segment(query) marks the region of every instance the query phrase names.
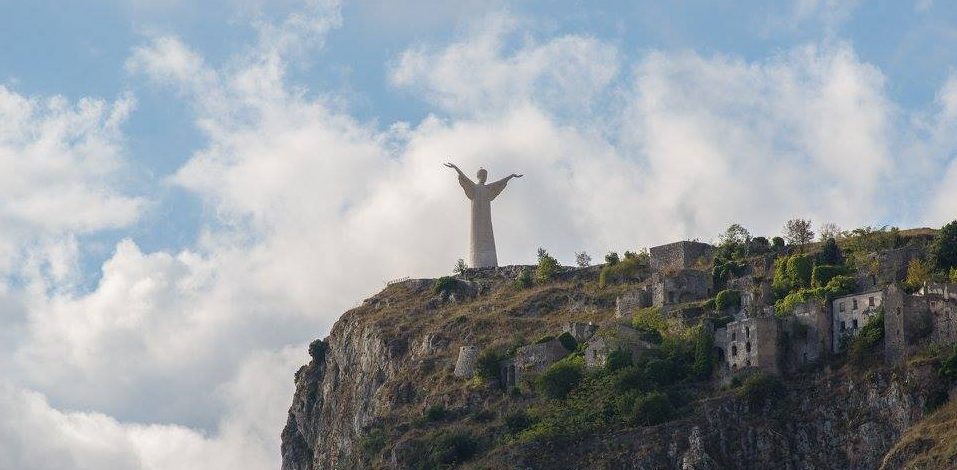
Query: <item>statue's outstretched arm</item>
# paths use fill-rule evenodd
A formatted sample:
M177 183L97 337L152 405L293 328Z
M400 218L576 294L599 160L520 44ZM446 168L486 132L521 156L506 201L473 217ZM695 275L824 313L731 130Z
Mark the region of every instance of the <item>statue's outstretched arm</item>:
M475 183L470 179L455 165L451 163L446 163L445 166L453 169L457 171L458 176L458 180L460 185L463 189L466 195L469 199L473 199L475 190Z
M494 199L498 195L504 190L509 180L513 178L519 178L524 175L518 174L513 174L494 182L487 185L489 192L490 200Z

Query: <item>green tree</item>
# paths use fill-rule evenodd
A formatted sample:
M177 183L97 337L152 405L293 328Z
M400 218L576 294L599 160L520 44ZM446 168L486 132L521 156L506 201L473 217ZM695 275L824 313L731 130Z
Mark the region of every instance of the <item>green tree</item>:
M741 303L741 295L740 291L732 289L727 289L718 293L715 299L715 310L722 310L734 307L739 307Z
M591 265L592 257L585 252L576 252L576 262L577 266L581 268L585 268Z
M810 287L812 273L813 271L813 258L809 255L796 255L788 258L786 272L792 288L799 287L801 288Z
M538 263L535 274L535 281L540 284L544 284L552 280L558 272L560 268L560 265L555 258L550 255L543 248L539 248L538 253Z
M606 263L609 265L615 265L620 262L620 258L617 252L611 252L607 253L604 258Z
M695 335L694 361L692 365L692 371L697 378L701 379L705 379L710 376L713 366L713 336L702 328L699 328Z
M784 249L785 245L785 241L782 237L776 236L772 238L772 248L776 250Z
M814 233L811 228L811 220L796 218L787 221L785 225L785 238L789 244L798 245L803 250L804 245L812 241L814 237Z
M825 239L821 253L819 255L820 264L831 265L839 265L843 263L843 257L839 247L833 237Z
M929 267L926 262L915 258L908 264L907 274L905 282L905 286L911 289L916 290L923 286L925 282L929 281L931 276L931 272Z
M453 272L460 275L464 273L467 269L467 265L463 259L458 259L453 269Z
M947 273L951 268L957 267L957 219L943 226L935 237L929 248L929 256L936 270Z
M634 409L634 420L637 425L656 425L668 421L673 415L674 411L670 401L666 395L659 391L654 391L638 397L635 402Z
M729 259L738 259L747 256L750 243L752 238L749 231L739 224L735 223L727 228L725 232L719 235L719 256Z

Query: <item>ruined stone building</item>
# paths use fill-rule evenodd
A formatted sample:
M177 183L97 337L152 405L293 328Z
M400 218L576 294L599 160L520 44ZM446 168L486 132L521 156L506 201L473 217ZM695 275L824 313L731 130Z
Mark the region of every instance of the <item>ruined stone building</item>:
M718 376L727 381L735 373L746 370L759 370L774 374L779 373L779 320L774 317L753 317L730 322L724 327L717 328L714 332L714 344L718 357Z
M454 370L454 375L458 377L471 378L474 373L474 367L478 357L479 351L479 347L472 345L466 345L460 347L459 353Z
M500 379L506 387L514 387L521 383L525 378L543 373L551 365L565 357L569 353L559 340L553 338L545 342L524 346L518 349L513 357L501 361L499 365Z
M833 323L832 328L834 337L832 346L835 353L839 352L843 349L844 343L857 334L869 320L877 315L883 299L883 290L872 290L870 291L835 298L831 303Z
M646 288L638 288L616 298L615 317L619 319L631 319L636 310L652 306L651 294Z
M682 241L649 248L652 272L665 272L698 267L710 268L713 258L714 246L704 243L690 241Z
M630 327L616 323L610 323L599 328L591 338L585 351L585 358L586 366L590 368L599 368L604 366L609 354L617 350L629 352L633 360L637 360L644 353L656 347L654 345L644 340L641 332Z
M919 247L909 245L900 248L884 250L868 255L866 261L859 269L856 275L858 285L862 288L879 288L902 281L906 278L907 269L911 261L917 258L919 254Z
M563 331L568 333L579 343L589 340L595 333L598 329L598 326L591 323L579 322L568 322L563 325Z
M816 363L826 357L832 349L833 335L833 324L830 311L827 307L827 303L823 300L814 299L807 302L796 305L792 313L781 321L782 330L787 333L788 342L782 350L787 367L791 369L799 369Z
M663 307L707 299L713 295L713 278L711 272L691 269L682 269L668 273L660 272L653 273L651 283L651 294L652 306Z
M886 288L884 304L885 312L884 323L885 335L884 339L885 359L891 363L898 364L923 347L948 346L957 342L957 326L955 316L957 312L957 284L928 284L915 294L909 295L894 284Z

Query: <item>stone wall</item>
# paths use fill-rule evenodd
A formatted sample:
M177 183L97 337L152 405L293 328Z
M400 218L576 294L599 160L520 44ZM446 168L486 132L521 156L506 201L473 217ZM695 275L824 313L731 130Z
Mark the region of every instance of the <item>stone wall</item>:
M865 265L860 268L857 274L858 286L862 288L876 288L903 281L906 277L907 269L911 261L919 255L919 249L915 246L907 246L899 248L880 251L869 256Z
M569 322L564 325L563 330L564 332L568 332L576 341L580 343L589 340L594 335L598 328L597 326L591 323L577 322Z
M704 243L689 241L681 241L650 248L649 252L651 259L651 267L654 272L661 272L691 268L699 264L707 266L711 264L713 255L714 247L708 244Z
M942 284L923 289L916 295L908 295L894 284L886 289L885 312L885 359L891 364L900 364L909 356L915 353L925 345L949 346L957 342L957 317L957 300L949 295L952 290Z
M803 368L816 363L828 355L832 349L832 322L830 312L824 300L813 300L796 305L792 314L783 321L783 328L788 334L789 341L787 349L784 353L787 366L792 370Z
M514 387L530 376L541 374L551 365L565 357L569 353L556 338L543 343L538 343L522 347L517 350L514 357L505 360L500 363L500 378L506 387Z
M621 319L630 319L637 309L648 307L652 305L651 293L645 289L636 289L623 295L616 298L615 317Z
M710 272L688 269L683 269L670 274L658 273L653 274L651 289L652 305L659 307L707 299L713 294L713 279Z
M629 351L634 361L642 355L656 346L642 339L641 332L624 325L613 323L601 327L588 343L585 353L586 366L590 368L597 368L604 367L608 355L617 350Z
M883 290L873 290L871 291L835 298L832 302L831 308L833 321L832 329L834 338L832 347L835 353L841 351L843 339L855 336L869 320L877 315L879 308L882 304Z

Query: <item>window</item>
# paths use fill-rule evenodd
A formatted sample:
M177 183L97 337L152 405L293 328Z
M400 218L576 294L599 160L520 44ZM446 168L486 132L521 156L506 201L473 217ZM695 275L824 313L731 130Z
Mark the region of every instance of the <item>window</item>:
M840 326L840 330L843 331L846 329L846 325L845 321L841 321Z
M736 345L732 345L732 350L731 348L732 353L732 357L737 357L737 349Z
M902 309L899 305L896 309L896 312L898 316L901 315L902 311Z
M750 359L746 360L746 365L747 367L751 367L752 363L751 365L751 362Z
M805 365L808 361L808 355L805 351L802 356L804 364L805 362Z
M669 303L674 303L675 301L675 293L673 292L668 292L668 295Z
M736 341L736 333L734 332L732 332L731 336L731 340L734 341Z
M751 351L751 344L752 343L748 342L746 344L746 352L750 353Z
M858 329L858 321L859 320L855 319L852 321L853 329Z
M869 298L869 306L871 307L875 306L875 301L873 296L872 296L870 297Z
M844 302L840 302L839 305L839 310L840 312L844 312L845 310L845 304Z
M750 338L750 329L751 328L747 327L745 329L746 334L746 338Z
M857 299L853 299L852 302L852 310L857 310L858 308L858 303Z

